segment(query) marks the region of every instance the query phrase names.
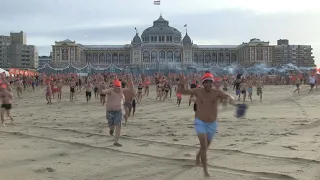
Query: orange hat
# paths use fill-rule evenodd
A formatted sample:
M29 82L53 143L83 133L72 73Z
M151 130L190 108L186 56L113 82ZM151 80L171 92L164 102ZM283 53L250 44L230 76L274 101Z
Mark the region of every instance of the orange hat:
M117 80L114 81L114 86L117 87L119 87L120 89L121 85L121 81Z
M214 81L214 77L212 73L208 72L206 72L202 77L202 83L207 80L209 80L213 82Z

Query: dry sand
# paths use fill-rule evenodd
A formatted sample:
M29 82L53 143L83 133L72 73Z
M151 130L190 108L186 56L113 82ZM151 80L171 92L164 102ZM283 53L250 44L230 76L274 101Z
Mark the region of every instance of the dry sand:
M188 97L184 96L180 107L175 106L175 97L165 102L161 102L154 100L154 92L148 97L144 99L142 104L137 106L136 116L129 119L128 127L123 127L121 142L124 147L116 147L112 146L113 137L109 136L105 116L105 109L96 99L86 104L83 92L79 94L75 102L69 102L66 87L63 102L46 105L43 90L33 93L28 90L22 99L16 99L12 111L17 125L0 128L0 180L148 180L193 180L204 179L202 168L194 166L195 153L198 149L199 144L193 128L193 110L187 104ZM305 86L301 97L292 94L293 86L267 86L264 90L264 103L257 102L258 96L254 95L255 101L250 105L246 119L237 119L233 117L234 110L231 106L220 110L218 133L208 153L209 170L212 175L211 179L222 180L320 180L320 127L319 109L320 91L308 95Z

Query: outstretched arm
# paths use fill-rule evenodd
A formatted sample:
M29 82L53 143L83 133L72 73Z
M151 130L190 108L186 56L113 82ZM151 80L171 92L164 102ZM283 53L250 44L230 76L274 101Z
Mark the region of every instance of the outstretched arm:
M177 90L177 92L185 95L195 95L196 93L196 89L186 89L184 84L179 84Z
M219 94L220 98L225 102L228 102L229 104L234 105L235 104L234 99L232 96L220 90L219 89Z
M101 93L104 94L110 94L113 89L114 88L108 88L110 89L101 90Z

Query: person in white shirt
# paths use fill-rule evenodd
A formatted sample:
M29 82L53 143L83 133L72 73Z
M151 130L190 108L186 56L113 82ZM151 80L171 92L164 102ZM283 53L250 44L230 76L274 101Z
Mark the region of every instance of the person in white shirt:
M316 82L315 76L310 76L309 79L310 86L309 95L313 89L314 86Z

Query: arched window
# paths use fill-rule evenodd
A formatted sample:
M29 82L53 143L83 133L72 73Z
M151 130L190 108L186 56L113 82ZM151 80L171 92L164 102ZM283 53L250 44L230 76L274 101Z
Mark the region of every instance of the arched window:
M224 64L224 57L223 53L219 53L218 60L219 64Z
M181 63L181 52L179 51L175 51L174 55L175 63Z
M107 60L107 64L111 64L112 62L112 58L111 54L107 54L106 58Z
M93 63L96 64L98 63L98 54L93 54Z
M165 51L160 51L159 54L159 58L160 62L163 62L161 63L165 62Z
M171 51L167 51L167 59L168 63L172 63L173 61L173 52Z
M212 60L210 52L209 54L208 52L205 56L205 64L209 64L212 63Z
M231 58L231 62L233 63L237 63L237 57L236 53L232 53Z
M150 61L150 52L148 51L144 51L143 54L143 62L145 63L149 63Z
M112 60L113 64L118 64L118 54L116 53L115 52L112 56Z
M217 55L216 53L215 53L212 54L212 59L214 63L217 63L217 58L218 60Z
M119 57L119 64L125 64L125 58L124 54L120 54Z
M102 53L100 54L99 55L99 60L98 64L105 64L105 55L106 54Z
M130 64L130 55L126 54L125 57L125 63L126 65Z
M152 51L151 56L151 61L152 63L157 62L157 60L158 52L156 51Z
M198 64L199 60L198 58L198 54L196 53L194 53L193 63Z

